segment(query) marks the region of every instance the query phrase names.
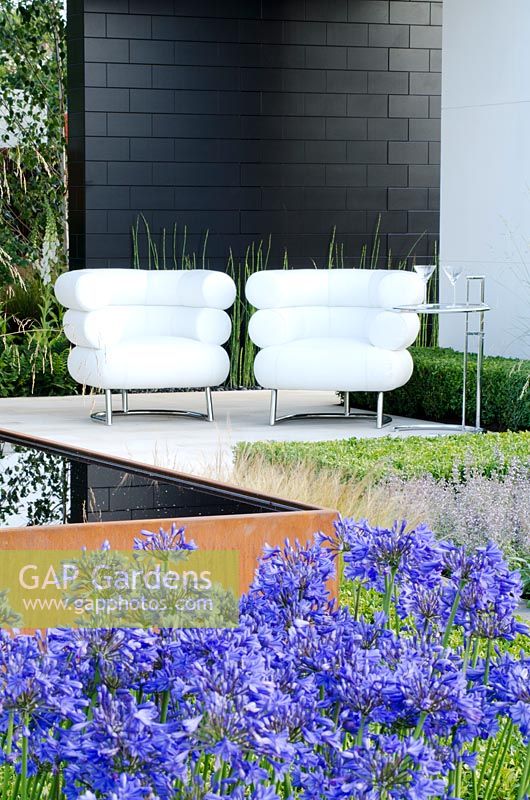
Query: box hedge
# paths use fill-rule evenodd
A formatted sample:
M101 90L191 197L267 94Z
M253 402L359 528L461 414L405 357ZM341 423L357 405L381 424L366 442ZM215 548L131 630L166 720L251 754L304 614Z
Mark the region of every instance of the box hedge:
M378 479L394 473L406 478L430 474L436 479L460 479L469 468L490 477L493 473L502 473L511 462L516 461L530 468L530 432L506 432L500 433L449 435L430 437L398 437L388 436L372 439L351 439L316 442L264 442L239 444L236 448L236 459L246 459L263 458L269 462L294 467L301 462L313 465L318 469L337 470L345 479L354 478L361 480L367 477Z
M391 414L440 422L461 422L463 370L462 365L462 354L448 348L411 348L414 364L414 371L411 379L405 386L385 394L385 411ZM484 428L495 431L505 431L530 430L530 361L487 356L483 362L482 383L481 421ZM476 369L476 356L470 354L469 361L467 393L467 421L474 424L475 415ZM374 393L350 393L352 408L373 408L375 400Z

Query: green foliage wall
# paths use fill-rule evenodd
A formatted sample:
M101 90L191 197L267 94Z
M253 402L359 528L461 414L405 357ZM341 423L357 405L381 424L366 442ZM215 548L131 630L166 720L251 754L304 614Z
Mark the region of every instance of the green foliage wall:
M11 146L0 150L0 275L3 283L12 279L12 272L25 268L41 267L47 236L49 243L54 237L60 244L55 261L64 260L66 240L65 102L65 25L61 2L57 0L0 0L0 103Z
M0 0L0 111L6 132L0 152L0 396L35 394L62 394L73 390L74 383L67 374L66 363L69 347L62 333L62 313L55 300L52 287L55 276L65 268L68 245L67 226L67 184L65 146L65 24L62 1L58 0Z

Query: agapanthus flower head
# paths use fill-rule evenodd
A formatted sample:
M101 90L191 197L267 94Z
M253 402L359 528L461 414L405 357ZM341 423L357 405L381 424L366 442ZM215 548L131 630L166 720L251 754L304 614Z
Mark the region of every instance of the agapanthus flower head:
M408 580L420 580L427 585L438 580L440 567L434 535L427 526L421 525L413 529L409 528L406 521L396 521L390 529L370 526L366 520L343 519L336 523L337 536L342 545L345 567L344 572L345 578L362 580L367 586L384 593L386 576L392 575L399 586Z
M530 745L530 656L522 652L519 659L515 659L511 654L505 654L499 657L493 665L490 671L489 687L490 685L489 700L494 703L497 710L508 714L513 721L518 727L526 743Z
M156 800L156 797L150 788L144 785L136 778L123 773L116 778L114 790L108 794L108 800ZM97 800L96 795L92 791L88 791L79 796L79 800Z
M182 772L178 759L170 756L171 738L169 728L158 723L159 711L153 702L139 703L128 690L119 690L113 694L103 685L97 693L97 701L92 710L92 717L82 725L63 733L62 757L67 763L65 770L65 793L68 800L74 800L78 795L78 787L85 787L105 797L127 797L124 786L119 784L123 775L127 776L127 783L137 791L142 787L145 798L156 797L167 800L171 797L171 785Z
M65 671L62 666L47 650L39 635L32 636L24 635L11 638L8 647L0 648L0 695L3 709L15 709L21 714L26 714L34 717L50 712L58 713L65 718L72 714L71 719L76 721L78 712L84 708L86 701L78 697L83 685L73 670Z
M394 735L377 735L369 738L362 747L355 747L343 756L342 797L354 797L360 800L379 800L383 796L397 800L424 800L441 795L446 790L446 782L440 777L441 765L432 749L420 740L412 737L400 738Z
M185 530L183 527L177 528L177 524L173 522L169 530L165 530L162 526L157 533L146 530L141 530L140 537L135 537L134 541L133 548L137 550L174 551L189 551L196 550L197 546L193 540L186 541Z
M519 573L510 569L502 553L496 545L492 543L469 552L463 547L458 547L449 542L440 542L440 548L443 564L444 586L444 599L447 610L451 607L456 596L460 597L455 623L462 626L467 633L491 640L498 639L513 640L518 633L526 634L529 630L514 617L521 595L522 585Z
M402 642L402 656L393 669L383 692L397 720L401 719L414 728L424 715L427 730L435 731L437 735L446 736L453 733L458 726L466 726L466 730L472 726L478 726L482 719L484 698L469 687L460 659L449 656L440 644L412 638Z
M328 614L333 605L328 582L336 575L331 550L316 544L303 545L296 540L293 546L287 539L283 548L266 546L247 596L242 599L240 608L243 614L249 614L261 622L272 621L285 627L306 622L314 622Z
M97 683L104 684L112 688L136 688L153 669L159 658L159 642L157 637L152 631L130 628L94 629L74 628L50 629L47 640L47 648L54 657L70 665L89 694L93 692Z
M412 617L420 630L427 631L442 628L447 621L449 613L444 596L443 586L441 581L434 585L426 585L421 582L411 582L401 584L397 605L397 610L401 618Z

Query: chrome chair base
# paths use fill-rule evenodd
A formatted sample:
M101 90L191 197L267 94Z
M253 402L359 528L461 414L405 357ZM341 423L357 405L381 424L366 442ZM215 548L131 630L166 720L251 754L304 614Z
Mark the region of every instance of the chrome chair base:
M128 393L125 389L121 391L122 399L122 410L113 411L112 406L112 394L111 390L105 390L105 411L91 413L90 418L94 421L111 427L114 416L155 415L167 415L189 417L204 420L210 422L214 421L213 405L211 387L205 388L206 402L206 413L186 410L168 409L139 409L129 410Z
M272 426L280 422L289 420L306 419L332 419L336 418L355 419L362 419L375 420L377 429L380 429L392 422L392 417L383 413L383 392L378 393L376 412L350 412L349 392L344 394L344 412L326 412L296 413L277 417L278 390L274 388L271 392L271 399L269 423Z

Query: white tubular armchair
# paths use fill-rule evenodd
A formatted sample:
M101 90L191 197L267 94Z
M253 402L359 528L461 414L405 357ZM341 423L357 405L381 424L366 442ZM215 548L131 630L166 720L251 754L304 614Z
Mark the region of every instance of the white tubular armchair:
M257 310L251 318L249 329L250 338L260 349L254 363L255 378L260 385L271 390L270 425L283 420L312 416L333 417L336 413L277 416L278 390L332 390L345 392L344 417L376 418L378 429L392 420L383 413L383 393L402 386L410 379L413 369L412 359L406 348L413 343L419 332L418 315L393 312L388 310L397 305L409 305L421 303L423 295L423 283L415 273L403 271L350 269L296 269L292 270L271 270L253 274L246 284L246 298ZM373 391L378 394L377 413L350 413L349 396L350 391Z
M121 391L123 409L116 414L151 413L178 414L213 420L211 387L223 383L229 373L229 357L221 345L230 337L231 321L225 310L233 304L236 292L235 284L227 274L208 270L170 271L154 271L112 268L79 270L61 274L55 285L56 298L67 308L64 318L64 333L75 346L69 354L68 369L73 378L81 384L102 389L105 393L105 411L91 414L93 420L112 425L112 390ZM164 388L206 388L206 414L189 411L131 411L128 405L128 391Z

